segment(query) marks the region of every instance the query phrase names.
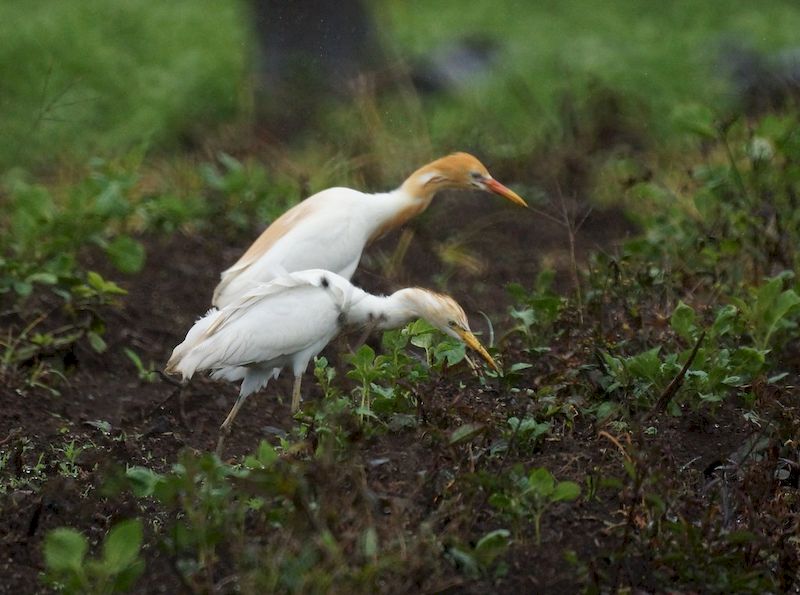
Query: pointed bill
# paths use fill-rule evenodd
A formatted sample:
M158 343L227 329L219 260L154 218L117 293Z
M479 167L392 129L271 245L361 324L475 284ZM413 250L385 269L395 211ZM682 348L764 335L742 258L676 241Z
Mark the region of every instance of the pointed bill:
M479 354L495 371L500 372L499 366L474 335L473 333L465 329L458 329L457 331L464 343Z
M496 194L503 197L519 206L528 207L526 201L513 191L496 180L492 178L484 178L483 182L487 189Z

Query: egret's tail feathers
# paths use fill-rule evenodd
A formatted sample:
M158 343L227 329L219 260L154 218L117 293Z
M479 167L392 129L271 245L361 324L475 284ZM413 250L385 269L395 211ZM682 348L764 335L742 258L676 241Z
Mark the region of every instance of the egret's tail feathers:
M165 372L171 374L180 373L184 379L191 378L197 368L196 361L193 366L191 359L188 357L193 349L203 340L205 332L214 321L219 311L215 308L211 308L202 318L199 318L188 332L184 341L175 347L165 368Z

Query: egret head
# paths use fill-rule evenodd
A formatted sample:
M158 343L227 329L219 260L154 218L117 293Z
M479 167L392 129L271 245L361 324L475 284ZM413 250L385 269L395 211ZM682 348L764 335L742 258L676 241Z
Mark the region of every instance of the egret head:
M494 370L499 371L497 364L469 328L467 317L462 307L450 296L418 288L410 288L402 291L414 314L424 319L447 335L459 340L478 353Z
M518 205L527 207L527 203L517 194L493 178L489 173L486 167L475 157L467 153L459 152L444 157L430 163L416 171L409 180L415 183L428 193L434 193L440 189L450 188L465 189L477 189L494 193Z

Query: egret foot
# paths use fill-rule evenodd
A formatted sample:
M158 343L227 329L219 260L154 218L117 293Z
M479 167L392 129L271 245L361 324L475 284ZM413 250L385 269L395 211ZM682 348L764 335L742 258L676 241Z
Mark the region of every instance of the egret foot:
M221 456L222 451L225 439L231 432L231 426L239 410L246 399L247 395L242 395L240 394L228 415L220 427L220 434L217 445L216 452L217 456Z
M220 433L215 451L215 454L220 458L222 458L223 449L225 440L230 433L229 429L220 429Z

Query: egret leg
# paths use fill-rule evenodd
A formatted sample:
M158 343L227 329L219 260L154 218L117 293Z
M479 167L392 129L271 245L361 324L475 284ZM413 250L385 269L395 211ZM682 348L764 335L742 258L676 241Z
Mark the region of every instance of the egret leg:
M247 397L247 395L239 395L234 405L226 418L220 428L220 434L216 450L217 455L221 455L222 450L225 439L231 432L231 425L237 414Z
M302 376L298 375L299 376L295 376L292 395L291 412L294 413L299 409L301 396L301 391L300 393Z

